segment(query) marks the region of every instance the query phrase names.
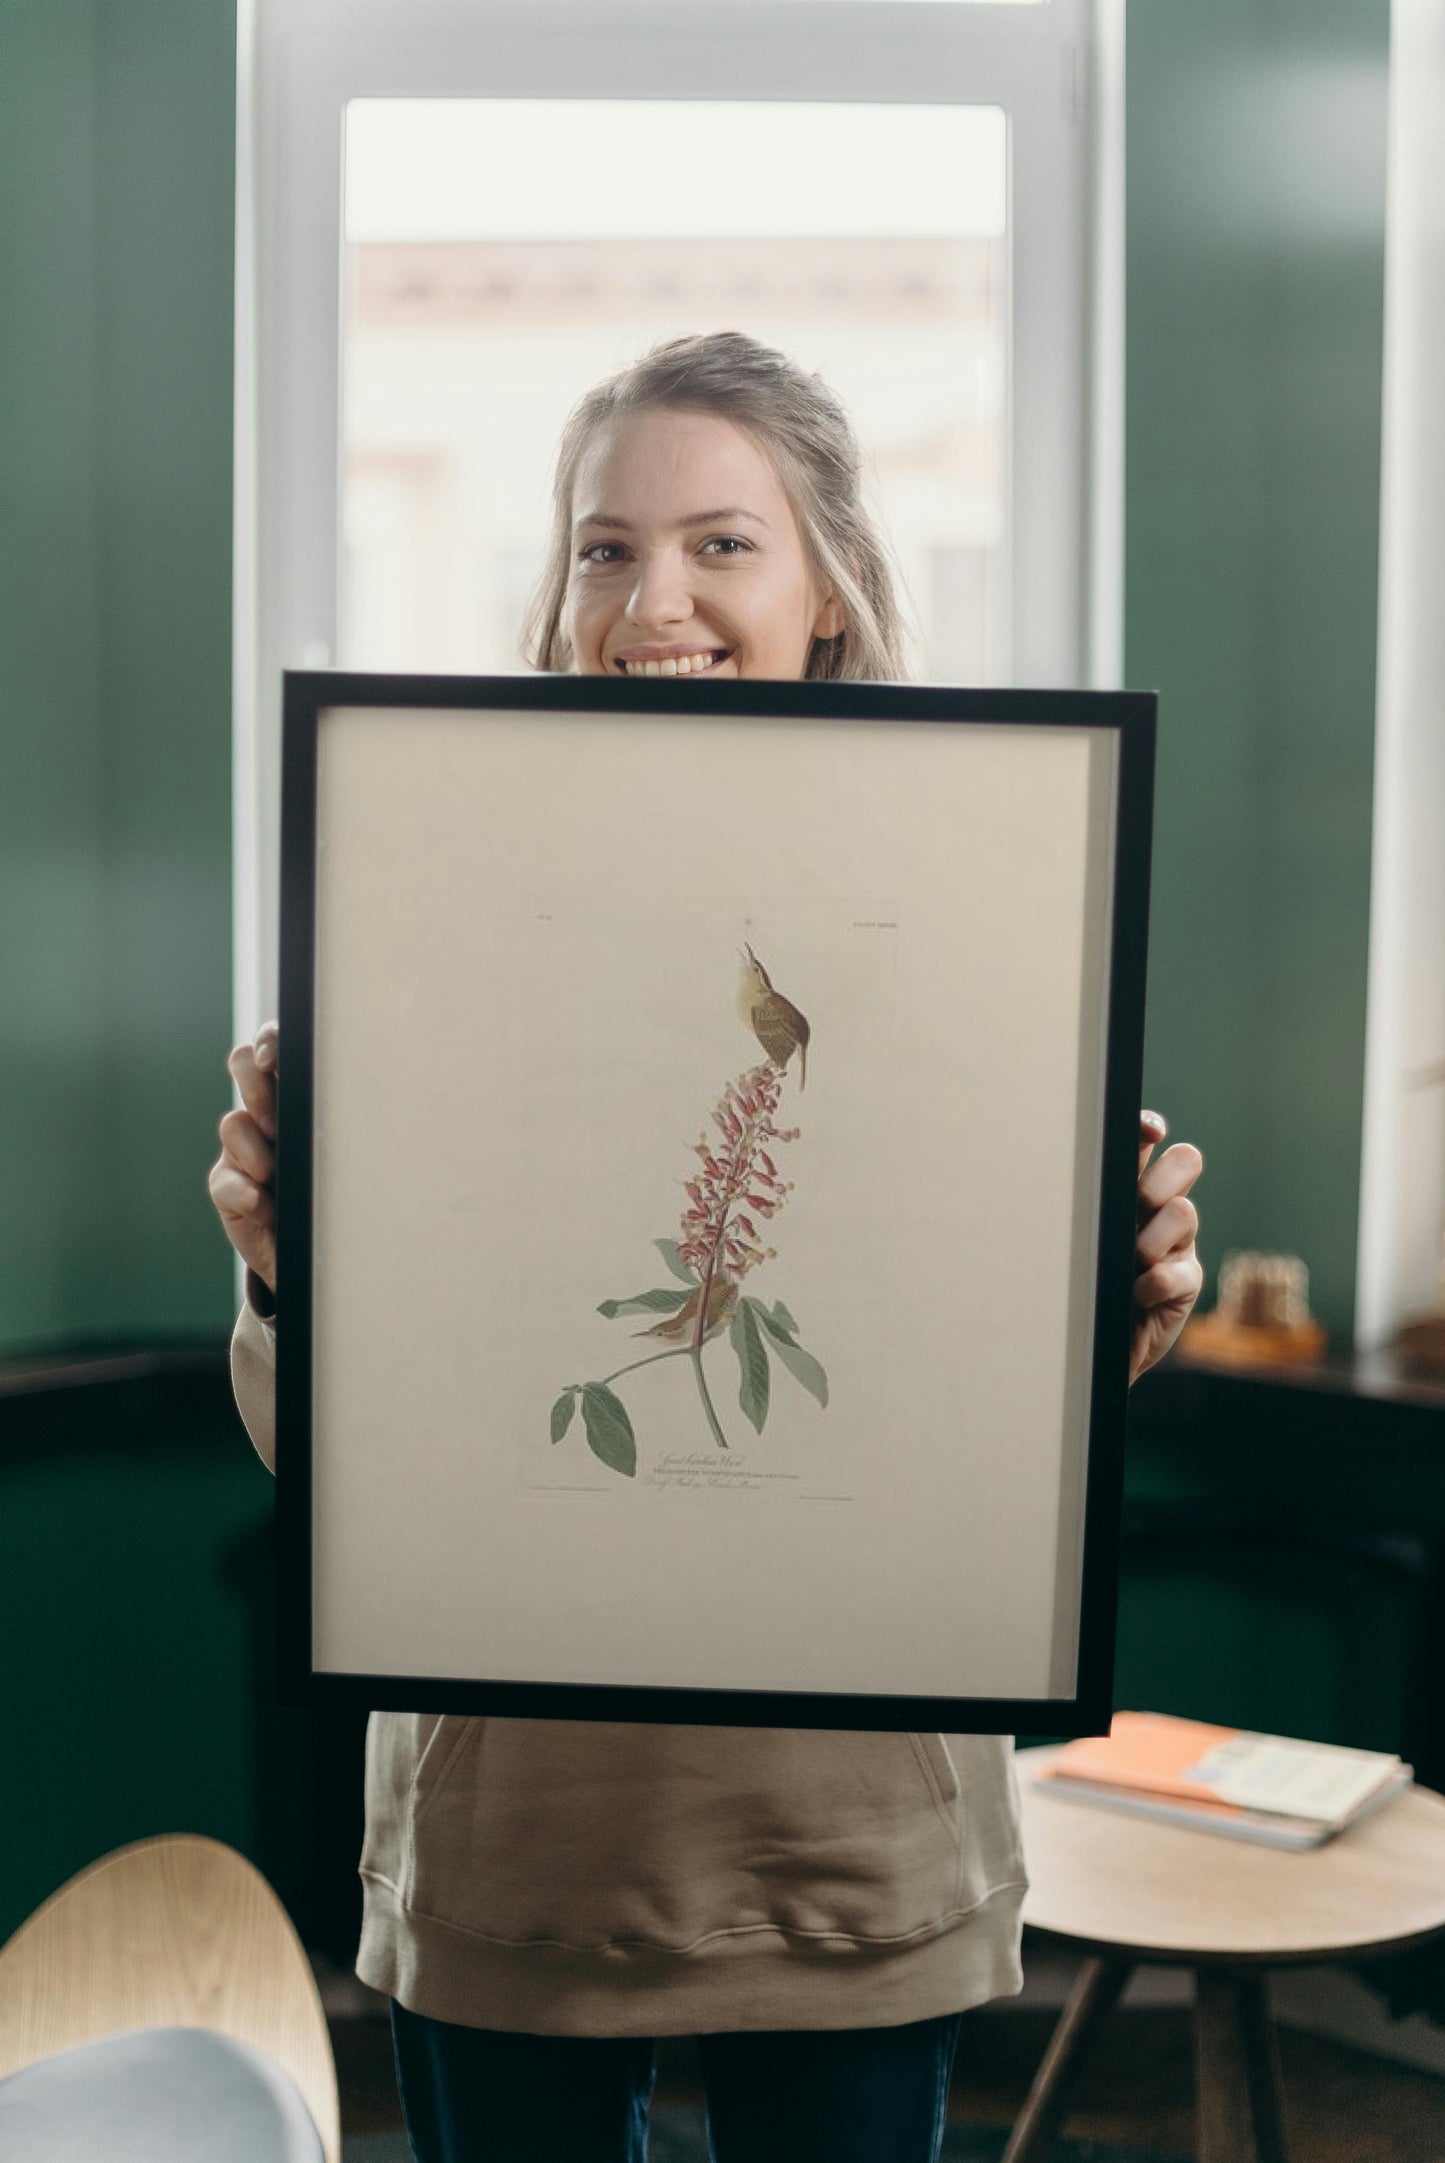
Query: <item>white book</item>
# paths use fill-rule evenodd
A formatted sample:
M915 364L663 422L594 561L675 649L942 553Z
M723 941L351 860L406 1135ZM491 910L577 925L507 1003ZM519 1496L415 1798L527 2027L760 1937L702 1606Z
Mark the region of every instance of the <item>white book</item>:
M1346 1821L1400 1763L1396 1756L1255 1733L1243 1732L1209 1750L1191 1771L1191 1776L1219 1800L1238 1806L1338 1825Z
M1299 1814L1255 1809L1202 1796L1197 1801L1126 1787L1112 1787L1095 1779L1077 1780L1045 1771L1035 1776L1034 1784L1047 1793L1120 1813L1183 1826L1229 1838L1298 1851L1320 1847L1348 1824L1358 1823L1413 1784L1413 1769L1395 1760L1394 1767L1343 1821L1306 1818Z

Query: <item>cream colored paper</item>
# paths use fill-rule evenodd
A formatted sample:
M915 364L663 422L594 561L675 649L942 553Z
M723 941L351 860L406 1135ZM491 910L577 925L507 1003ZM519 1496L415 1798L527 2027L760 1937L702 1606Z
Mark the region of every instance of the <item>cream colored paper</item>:
M314 1406L315 1660L322 1671L798 1691L1045 1697L1074 1689L1102 1058L1114 745L1110 732L1044 728L357 709L322 716L318 783ZM671 1282L652 1242L676 1235L694 1143L724 1083L764 1057L735 1005L746 940L812 1024L805 1091L791 1061L779 1117L802 1132L776 1159L796 1188L766 1234L777 1253L743 1288L786 1304L830 1379L825 1411L774 1361L770 1413L759 1437L739 1409L737 1361L725 1336L703 1354L729 1450L711 1441L685 1358L618 1381L638 1436L638 1476L625 1480L589 1454L580 1420L553 1446L547 1420L558 1391L649 1353L648 1316L603 1321L597 1304Z

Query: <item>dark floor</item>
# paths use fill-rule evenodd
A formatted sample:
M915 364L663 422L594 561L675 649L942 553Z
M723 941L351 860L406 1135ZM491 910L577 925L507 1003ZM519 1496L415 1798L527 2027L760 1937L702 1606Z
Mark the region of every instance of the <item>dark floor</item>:
M1281 2052L1293 2163L1445 2163L1445 2079L1297 2032L1282 2031ZM1078 2136L1184 2159L1195 2157L1192 2045L1187 2007L1131 2007L1114 2016L1083 2079L1067 2129ZM1017 2114L1056 2017L1051 2011L1019 2008L967 2016L956 2069L950 2116L978 2124L1006 2127ZM401 2124L391 2066L389 2028L383 2019L357 2018L333 2021L344 2135L379 2132ZM661 2051L657 2104L697 2104L702 2101L688 2044L669 2042Z

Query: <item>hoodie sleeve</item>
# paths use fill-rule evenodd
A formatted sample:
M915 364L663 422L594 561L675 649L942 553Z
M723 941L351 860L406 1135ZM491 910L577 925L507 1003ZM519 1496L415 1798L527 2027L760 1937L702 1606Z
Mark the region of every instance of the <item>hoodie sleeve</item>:
M275 1310L264 1287L247 1272L246 1297L235 1326L231 1344L231 1369L234 1395L240 1414L255 1448L269 1470L275 1470Z

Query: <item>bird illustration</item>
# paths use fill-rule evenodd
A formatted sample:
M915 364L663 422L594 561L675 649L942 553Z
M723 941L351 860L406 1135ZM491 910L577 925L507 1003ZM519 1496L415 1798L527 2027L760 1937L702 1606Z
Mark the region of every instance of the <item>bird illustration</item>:
M748 944L744 948L745 965L738 1006L742 1019L752 1028L768 1058L778 1067L785 1070L795 1049L800 1054L799 1089L805 1088L807 1052L811 1032L807 1019L791 1001L775 990L767 971Z
M738 1285L718 1268L710 1279L708 1290L708 1313L702 1341L706 1342L716 1335L730 1322L738 1298ZM670 1343L688 1342L694 1337L702 1291L700 1286L688 1296L681 1309L665 1320L632 1334L654 1338Z

